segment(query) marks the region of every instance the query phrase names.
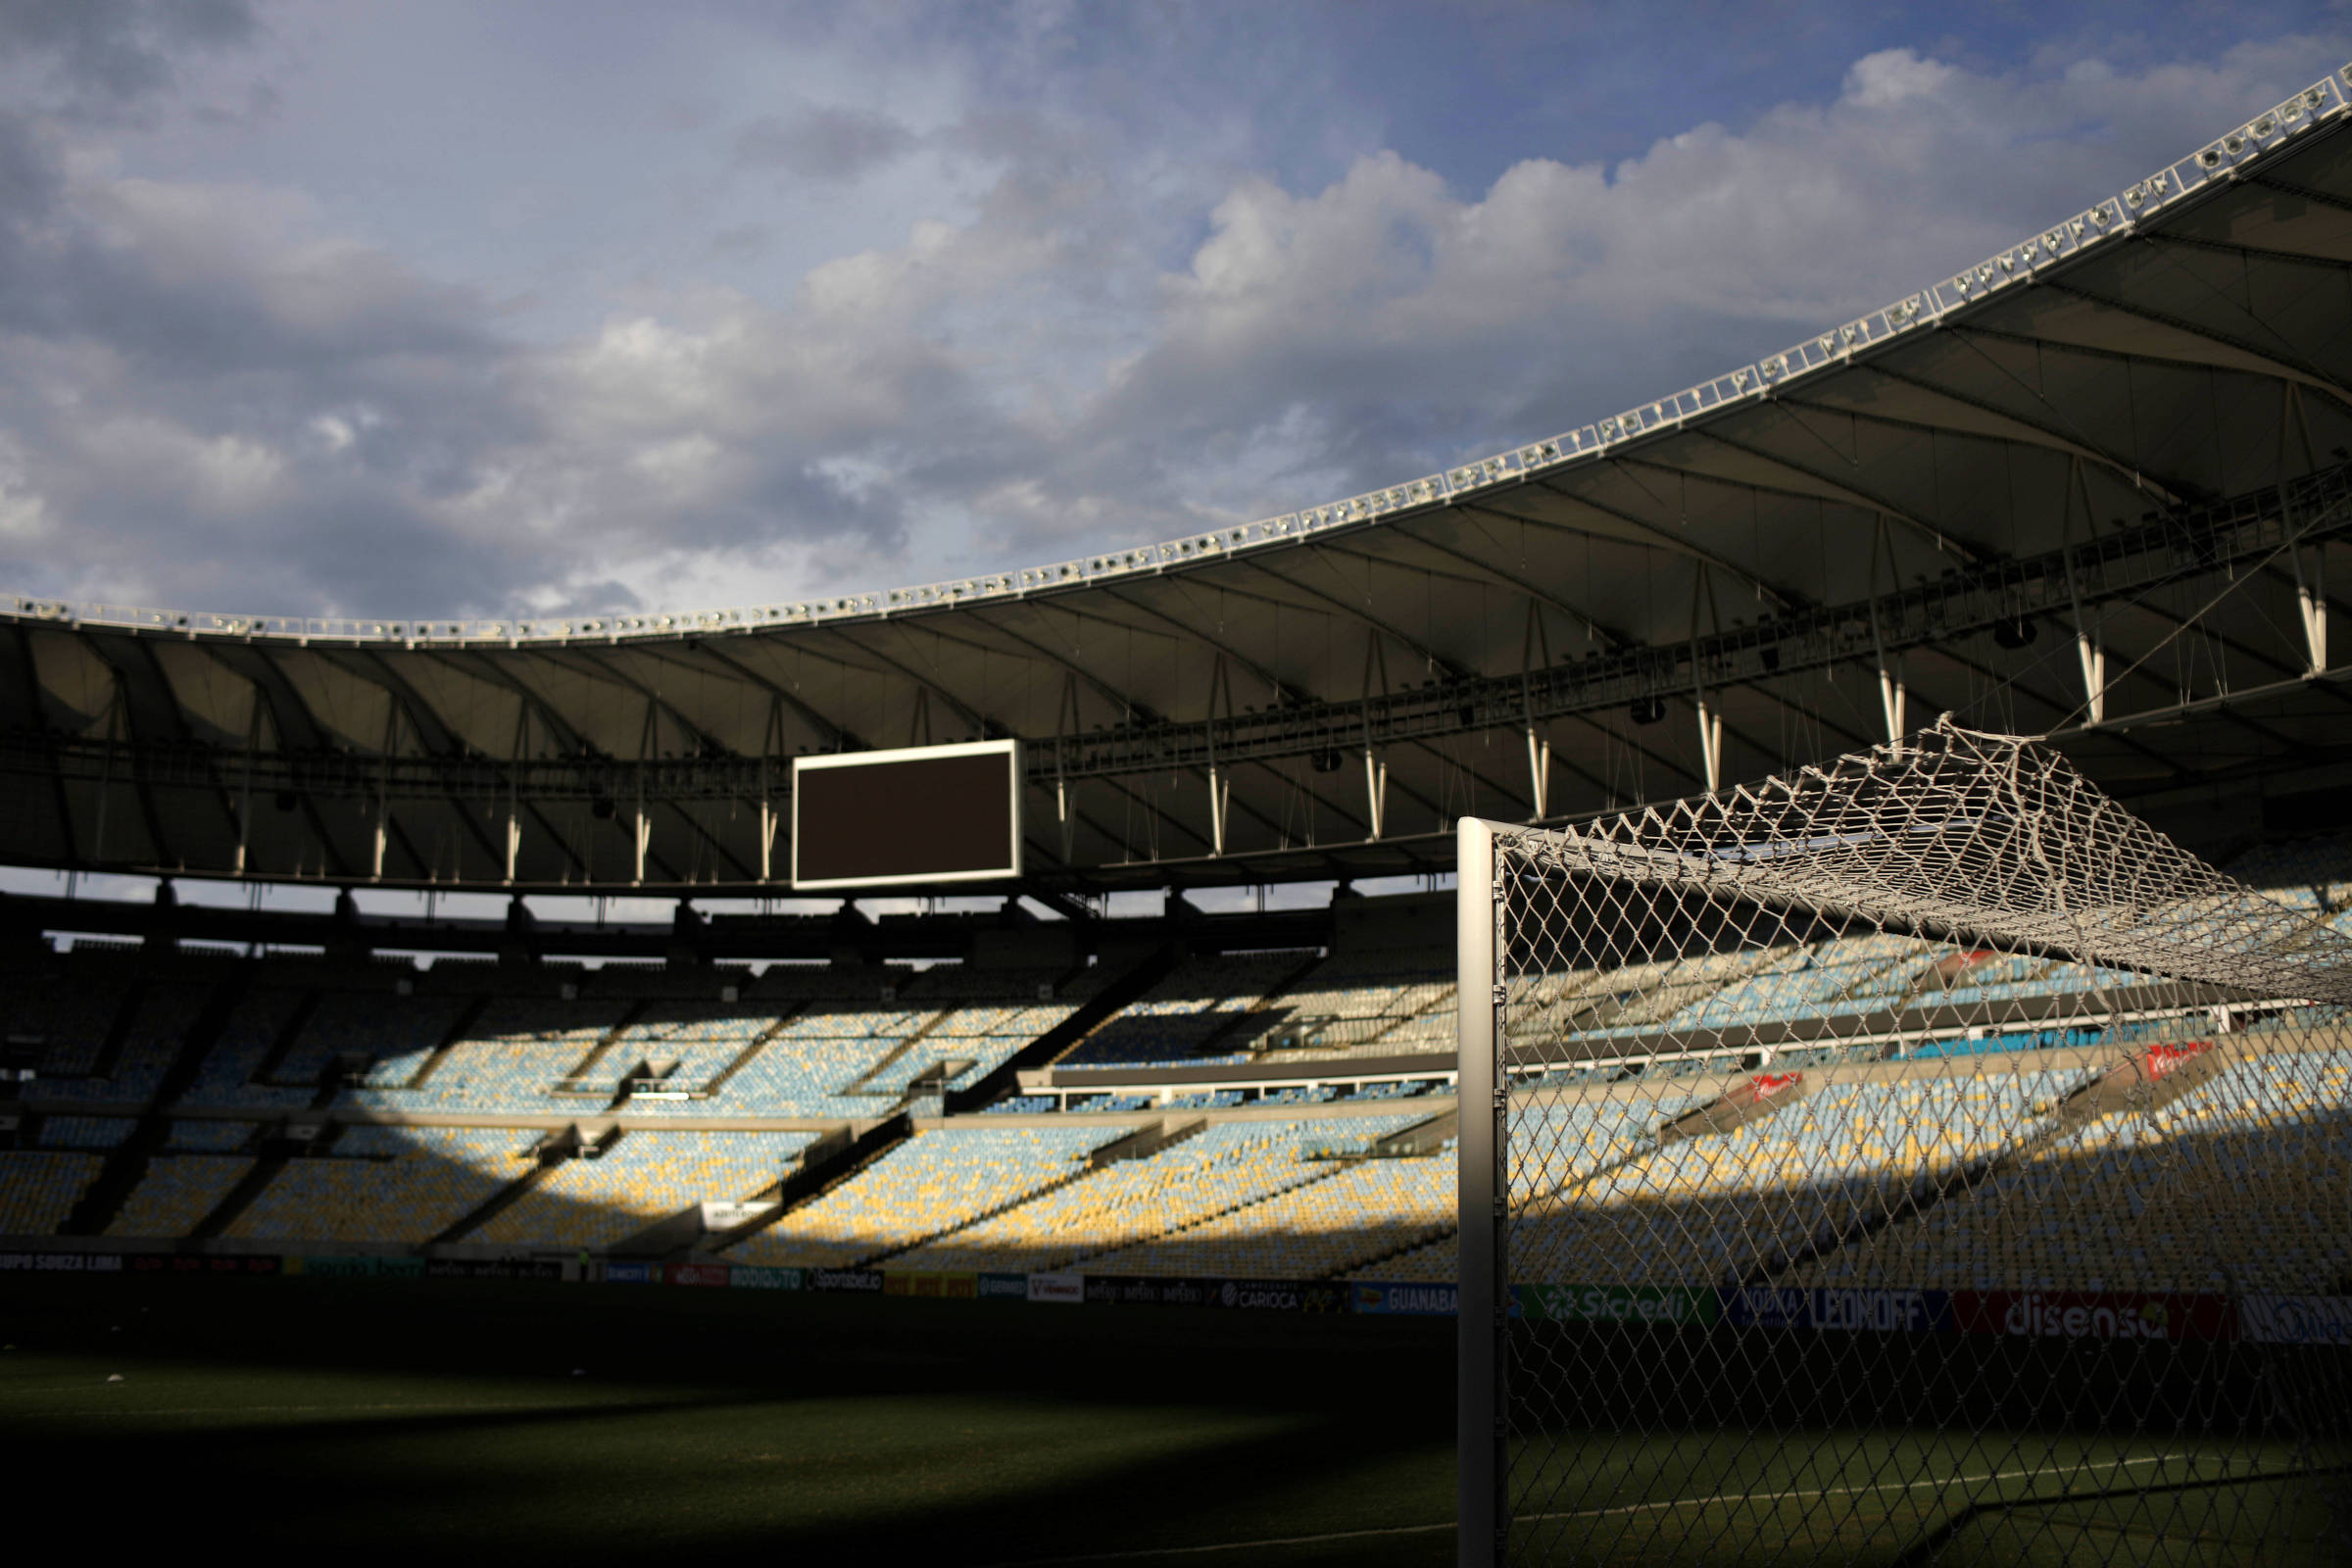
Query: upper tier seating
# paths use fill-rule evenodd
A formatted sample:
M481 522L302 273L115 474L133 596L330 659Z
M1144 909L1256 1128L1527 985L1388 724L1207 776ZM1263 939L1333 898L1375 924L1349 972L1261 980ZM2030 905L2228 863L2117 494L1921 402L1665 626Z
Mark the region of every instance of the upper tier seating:
M512 998L495 1001L434 1061L431 1045L414 1045L399 1054L380 1057L368 1073L365 1085L347 1092L339 1102L386 1111L485 1112L545 1104L550 1088L565 1076L620 1023L626 1005L614 1000L585 1001Z
M1262 1038L1284 1059L1307 1060L1355 1054L1383 1055L1450 1051L1455 1037L1454 976L1449 969L1424 965L1430 955L1385 953L1361 956L1333 956L1285 992L1272 1004L1279 1018Z
M1248 1061L1254 1047L1282 1022L1278 1008L1258 1009L1259 1002L1312 956L1299 951L1190 956L1135 1002L1104 1022L1058 1064L1065 1067L1200 1065Z
M208 986L169 982L145 985L136 992L110 1070L98 1077L104 1038L93 1044L81 1030L95 1013L69 1005L58 1013L75 1033L53 1044L39 1070L44 1095L115 1101L142 1100L155 1094L210 992Z
M317 1095L316 1087L281 1079L274 1085L254 1081L272 1049L304 1001L304 992L289 987L264 986L255 988L238 1001L181 1101L190 1105L294 1109L309 1105Z

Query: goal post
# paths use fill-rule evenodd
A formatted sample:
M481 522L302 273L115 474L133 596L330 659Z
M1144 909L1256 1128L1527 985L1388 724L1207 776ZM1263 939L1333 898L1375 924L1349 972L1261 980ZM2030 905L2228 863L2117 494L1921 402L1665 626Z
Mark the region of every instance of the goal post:
M1904 739L1784 777L1556 830L1465 820L1458 825L1459 1190L1459 1562L2113 1561L2217 1548L2322 1562L2352 1548L2352 943L2329 891L2274 899L2241 886L2133 817L2035 740L1968 731L1947 720Z
M1458 1556L1460 1568L1484 1568L1502 1560L1505 1511L1502 1355L1509 1297L1501 1250L1505 1100L1499 1085L1496 1023L1501 1004L1496 930L1502 907L1494 896L1496 828L1483 820L1465 817L1457 824L1457 1005L1458 1009L1457 1110L1459 1273L1457 1295Z

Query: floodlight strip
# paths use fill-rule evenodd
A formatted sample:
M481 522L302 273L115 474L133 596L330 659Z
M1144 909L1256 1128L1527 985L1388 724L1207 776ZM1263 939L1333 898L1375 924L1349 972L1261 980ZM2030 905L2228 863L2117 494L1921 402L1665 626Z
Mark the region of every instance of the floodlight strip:
M1432 474L1321 506L1151 545L1016 570L794 603L665 613L572 617L378 619L203 612L0 595L0 618L235 639L481 646L597 642L759 630L922 612L1142 576L1429 511L1611 454L1629 443L1678 429L1702 416L1761 399L1947 318L2133 230L2140 222L2217 182L2235 181L2248 167L2352 108L2352 65L2345 66L2217 139L2087 209L1905 298L1706 381L1565 432Z

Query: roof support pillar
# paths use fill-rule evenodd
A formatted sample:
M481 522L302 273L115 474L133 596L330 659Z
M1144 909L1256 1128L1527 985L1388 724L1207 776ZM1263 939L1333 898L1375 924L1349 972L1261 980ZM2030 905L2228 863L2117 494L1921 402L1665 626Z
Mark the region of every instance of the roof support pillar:
M1881 514L1874 531L1872 564L1866 585L1870 607L1870 625L1878 668L1878 677L1887 743L1898 743L1905 732L1906 692L1899 653L1891 661L1886 652L1880 616L1879 566L1884 558L1891 591L1900 593L1900 581L1893 563L1892 543L1887 518Z
M1532 675L1540 653L1542 665L1547 669L1551 662L1546 636L1536 602L1531 598L1528 604L1527 623L1523 641L1523 662L1521 682L1521 711L1525 718L1530 773L1531 823L1541 823L1548 814L1548 776L1550 754L1549 739L1539 736L1535 718L1535 705L1532 692Z
M2077 649L2085 694L2084 710L2088 723L2095 725L2105 722L2106 669L2106 653L2103 643L2086 630L2078 628Z
M112 692L107 711L105 735L107 749L101 772L91 858L100 865L106 863L109 809L115 758L126 726L125 702L120 672L111 670Z
M633 884L643 886L652 833L652 821L646 800L646 775L652 759L659 751L659 709L649 698L641 732L640 753L635 771L635 797L632 826L633 854Z
M252 779L255 756L259 749L263 705L261 692L257 684L252 690L248 733L243 760L237 817L238 835L234 858L234 874L241 877L245 873L248 857L252 811Z
M759 832L760 836L760 878L763 884L773 882L773 850L778 829L779 815L774 800L771 771L774 765L783 760L784 735L781 697L771 692L760 761Z
M1713 711L1702 690L1697 696L1695 705L1706 788L1711 794L1721 788L1722 766L1723 723L1720 713Z

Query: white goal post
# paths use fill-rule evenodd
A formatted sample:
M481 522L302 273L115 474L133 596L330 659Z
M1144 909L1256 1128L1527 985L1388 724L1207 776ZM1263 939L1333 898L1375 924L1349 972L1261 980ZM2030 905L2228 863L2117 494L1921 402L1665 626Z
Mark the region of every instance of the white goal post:
M1507 1562L1960 1561L2036 1551L2123 1562L2151 1536L2324 1553L2347 1542L2352 1384L2352 884L2261 894L2213 868L2121 808L2036 739L1971 732L1946 718L1924 732L1789 775L1554 830L1463 819L1458 825L1458 1543L1463 1568Z

